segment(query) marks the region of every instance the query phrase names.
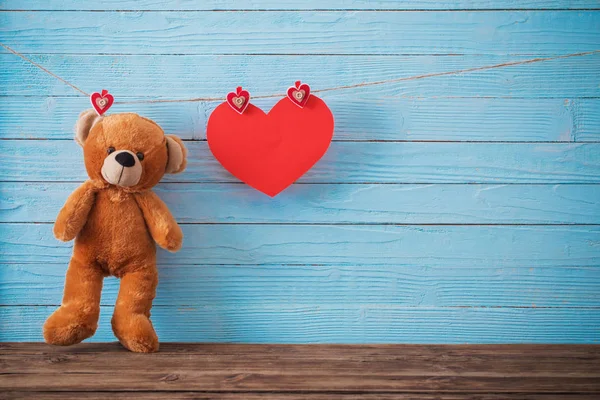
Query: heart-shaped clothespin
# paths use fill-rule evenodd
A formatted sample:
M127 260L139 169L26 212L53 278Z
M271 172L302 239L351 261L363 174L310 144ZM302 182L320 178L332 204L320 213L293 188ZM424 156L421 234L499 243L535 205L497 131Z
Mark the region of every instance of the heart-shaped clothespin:
M296 81L294 86L290 87L287 91L287 96L293 103L301 108L303 108L306 104L310 95L310 86L300 81Z
M244 91L241 86L237 87L235 92L229 92L226 98L227 102L232 109L241 115L246 109L250 103L250 95L248 91L245 90Z
M107 90L103 89L101 93L95 92L90 95L90 100L93 107L99 116L101 116L111 107L114 102L114 98Z

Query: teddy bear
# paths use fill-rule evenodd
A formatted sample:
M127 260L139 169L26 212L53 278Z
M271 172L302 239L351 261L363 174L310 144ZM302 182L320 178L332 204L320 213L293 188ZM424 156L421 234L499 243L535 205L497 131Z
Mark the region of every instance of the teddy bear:
M82 112L75 128L75 140L83 147L84 163L89 178L70 195L59 213L53 229L55 237L63 242L75 239L72 256L66 274L63 300L60 307L45 321L43 332L45 342L55 345L72 345L92 336L97 328L100 309L100 300L103 278L110 275L120 278L120 287L112 319L113 332L123 346L132 352L153 352L158 350L159 342L150 319L150 312L158 281L156 262L156 244L173 253L182 247L183 234L167 207L151 189L159 182L165 173L179 173L185 170L187 151L180 138L165 134L156 122L133 113L124 113L100 116L92 109Z

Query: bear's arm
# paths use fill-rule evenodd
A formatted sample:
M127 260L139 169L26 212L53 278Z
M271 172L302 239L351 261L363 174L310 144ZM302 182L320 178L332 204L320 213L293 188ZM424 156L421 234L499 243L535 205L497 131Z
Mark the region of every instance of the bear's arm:
M161 199L156 194L151 191L135 194L136 201L142 211L149 230L152 237L159 246L169 251L174 252L179 250L182 245L183 236L182 231L167 207Z
M62 241L69 241L74 239L86 223L88 215L95 202L96 193L98 189L93 182L88 180L78 187L68 198L65 204L58 214L53 230L55 237Z

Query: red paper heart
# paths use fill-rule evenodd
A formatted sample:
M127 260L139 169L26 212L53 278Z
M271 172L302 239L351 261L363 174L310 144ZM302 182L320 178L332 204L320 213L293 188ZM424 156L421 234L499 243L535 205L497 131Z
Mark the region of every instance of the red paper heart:
M250 103L250 95L248 91L242 90L242 87L237 87L236 92L229 92L226 98L227 102L232 109L241 115L244 112Z
M310 86L300 81L296 81L294 86L290 87L287 91L287 96L293 103L301 108L305 106L309 98L310 94Z
M113 105L114 99L112 95L108 93L108 91L103 89L101 93L96 92L91 94L90 99L92 105L96 111L98 115L102 115Z
M331 111L321 99L312 95L305 104L304 108L300 108L285 98L280 100L267 115L258 107L250 104L242 115L238 115L227 103L220 104L212 113L209 119L207 129L207 138L210 149L217 160L232 174L252 187L272 197L281 192L308 171L324 154L328 148L333 135L334 121Z

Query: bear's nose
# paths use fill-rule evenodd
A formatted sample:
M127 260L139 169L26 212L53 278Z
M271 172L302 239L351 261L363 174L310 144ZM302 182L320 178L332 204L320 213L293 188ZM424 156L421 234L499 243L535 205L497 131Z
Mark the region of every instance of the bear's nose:
M124 151L116 155L115 159L118 163L124 167L131 167L135 165L135 160L133 156L128 152Z

